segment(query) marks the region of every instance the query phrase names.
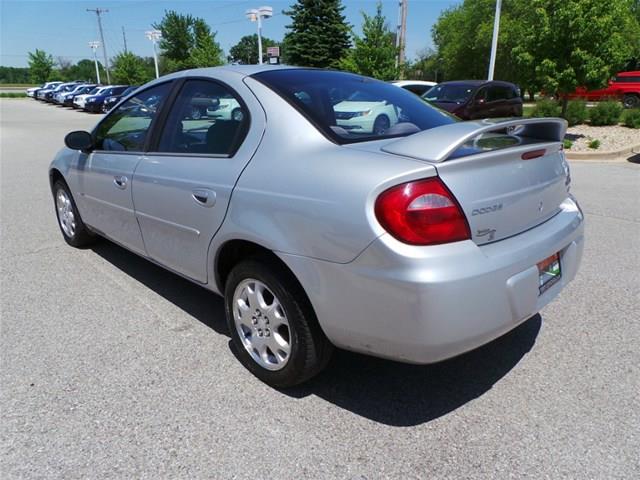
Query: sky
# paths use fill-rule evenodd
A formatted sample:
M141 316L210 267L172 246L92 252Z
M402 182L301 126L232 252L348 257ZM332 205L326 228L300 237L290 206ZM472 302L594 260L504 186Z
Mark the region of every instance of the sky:
M0 65L22 67L28 64L28 52L39 48L53 55L55 59L62 57L74 63L84 58L93 58L87 42L99 39L96 14L85 10L98 7L110 10L102 16L107 52L110 58L124 49L123 28L125 32L128 49L141 56L153 56L152 45L143 33L151 28L151 24L160 21L166 8L204 18L217 34L216 38L227 55L229 50L242 36L256 33L256 24L246 19L244 14L247 9L266 5L273 6L274 16L263 24L263 35L278 41L282 39L291 20L281 12L288 9L295 0L123 0L67 1L45 0L0 0ZM432 46L431 27L442 11L460 2L462 0L409 0L407 22L407 56L414 59L420 51ZM354 26L355 33L359 33L362 20L361 11L371 14L375 14L376 0L343 0L347 21ZM383 13L393 31L398 19L398 0L383 0Z

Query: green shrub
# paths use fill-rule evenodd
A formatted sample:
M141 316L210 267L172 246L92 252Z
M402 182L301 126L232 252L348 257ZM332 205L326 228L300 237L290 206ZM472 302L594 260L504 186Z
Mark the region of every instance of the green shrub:
M612 101L604 101L599 103L594 107L589 110L590 124L596 126L617 125L619 123L623 108L622 104L620 102Z
M623 116L623 122L627 127L636 129L640 129L640 109L633 109L631 110L627 110Z
M569 101L567 107L564 117L567 121L570 127L572 126L584 123L588 117L588 113L585 101Z
M569 148L570 150L573 145L573 143L572 141L568 139L564 139L563 142L564 149L568 150Z
M27 96L25 92L0 92L0 98L22 98Z
M593 149L598 149L600 146L600 141L596 139L592 140L591 140L588 145L588 148Z
M543 99L538 101L535 106L531 112L531 117L556 117L560 116L561 109L557 102L552 100L547 99Z

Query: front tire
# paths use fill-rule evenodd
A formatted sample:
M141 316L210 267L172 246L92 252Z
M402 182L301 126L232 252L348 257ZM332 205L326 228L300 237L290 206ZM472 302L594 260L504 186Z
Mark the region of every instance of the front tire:
M241 262L232 269L225 286L225 306L228 327L240 361L248 370L265 383L277 388L289 387L302 383L321 371L329 361L333 348L321 329L310 304L301 288L286 269L274 262L261 259L252 259Z
M59 227L62 233L64 240L70 245L77 248L86 247L96 241L96 236L89 231L83 222L81 218L69 189L65 182L61 180L57 180L53 186L54 204Z
M389 118L385 115L380 115L375 119L373 127L373 134L379 136L384 134L388 130L390 126L390 122Z

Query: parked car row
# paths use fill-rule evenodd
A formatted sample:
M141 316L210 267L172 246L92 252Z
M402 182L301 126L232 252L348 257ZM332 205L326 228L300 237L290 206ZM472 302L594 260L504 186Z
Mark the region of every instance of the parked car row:
M56 81L47 82L39 87L30 88L26 92L28 96L38 100L62 106L75 108L94 113L107 112L117 104L119 100L135 90L138 86L120 85L101 85L79 81L66 82Z

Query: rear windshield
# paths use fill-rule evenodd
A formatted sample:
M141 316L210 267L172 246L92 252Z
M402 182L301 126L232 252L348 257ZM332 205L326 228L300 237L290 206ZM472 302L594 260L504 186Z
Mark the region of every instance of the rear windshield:
M289 69L261 72L252 77L268 86L291 104L310 120L320 131L340 144L374 140L385 138L406 136L414 133L458 121L451 116L431 106L412 93L381 81L349 73L323 70L305 69Z

